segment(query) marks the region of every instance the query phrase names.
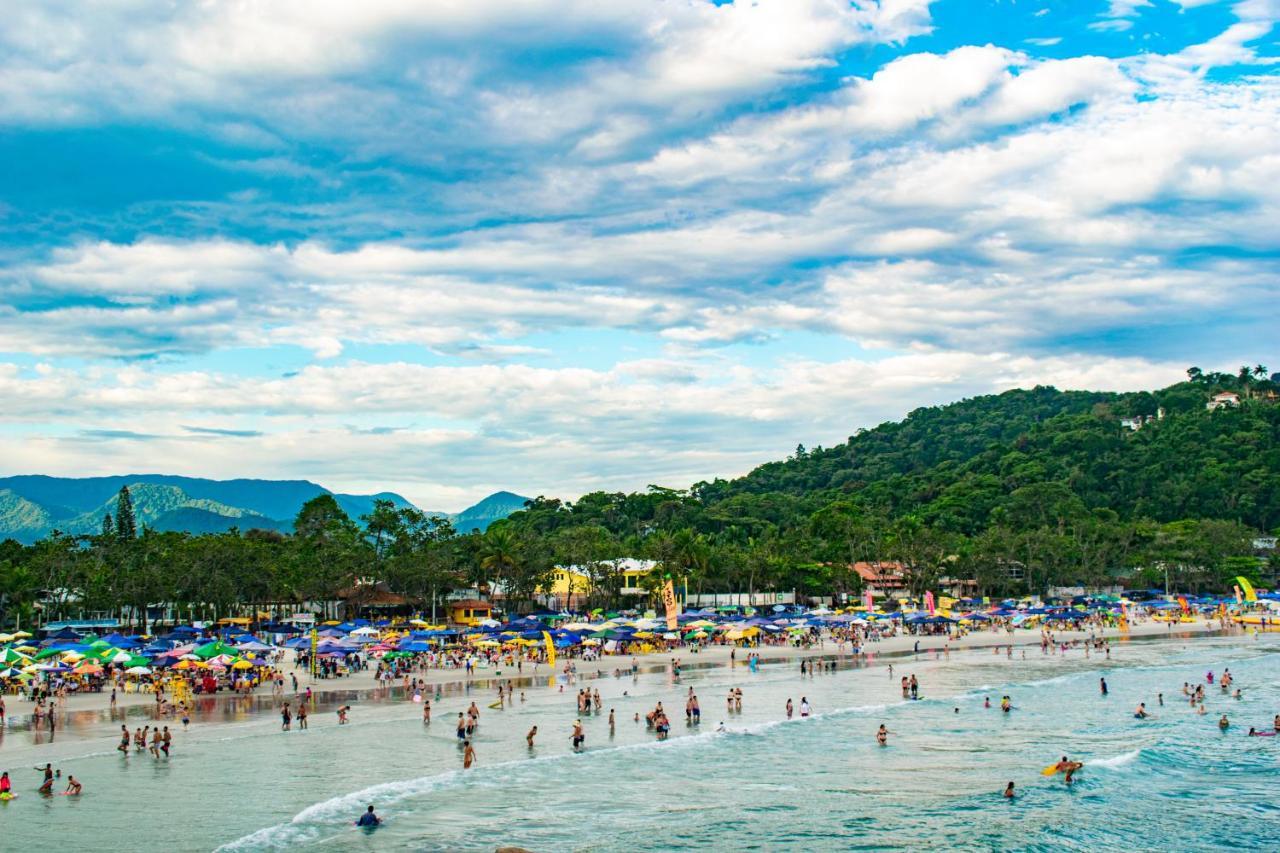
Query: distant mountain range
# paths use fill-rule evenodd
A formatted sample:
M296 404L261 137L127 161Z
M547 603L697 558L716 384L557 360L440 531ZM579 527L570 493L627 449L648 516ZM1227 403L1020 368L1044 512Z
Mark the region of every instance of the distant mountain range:
M138 524L159 530L179 530L195 533L221 532L234 527L241 529L259 528L289 531L299 509L308 499L331 493L345 512L356 520L370 511L375 500L388 500L400 507L413 505L399 494L387 492L370 495L337 494L307 480L284 481L241 479L224 481L168 475L130 475L84 478L67 478L36 475L0 477L0 539L12 538L29 544L56 529L71 534L97 533L107 512L114 515L117 495L122 486L129 485ZM503 490L458 513L427 512L449 518L459 532L483 531L493 522L523 508L526 498Z

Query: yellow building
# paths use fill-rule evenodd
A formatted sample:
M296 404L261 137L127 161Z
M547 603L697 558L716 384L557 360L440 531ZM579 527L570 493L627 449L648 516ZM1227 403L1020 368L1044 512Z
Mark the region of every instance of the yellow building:
M577 566L557 566L548 586L538 588L536 593L540 600L552 607L571 607L583 600L591 592L591 581L589 573ZM647 596L650 592L643 586L644 578L650 574L657 565L657 561L628 558L620 558L615 560L603 561L601 567L603 571L617 573L621 578L620 591L624 596Z
M471 599L452 602L448 604L451 621L457 624L472 627L476 627L484 621L492 618L492 607L488 602Z

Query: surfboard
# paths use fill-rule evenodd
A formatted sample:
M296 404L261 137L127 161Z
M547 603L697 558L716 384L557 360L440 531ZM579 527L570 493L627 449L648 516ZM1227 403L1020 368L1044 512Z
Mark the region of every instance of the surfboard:
M10 800L16 799L19 795L11 793L6 792L8 793L0 794L0 802L6 802Z

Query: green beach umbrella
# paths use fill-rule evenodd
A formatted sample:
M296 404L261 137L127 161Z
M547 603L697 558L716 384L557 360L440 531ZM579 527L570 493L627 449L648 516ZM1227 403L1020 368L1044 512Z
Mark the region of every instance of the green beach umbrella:
M228 655L234 657L238 656L238 650L220 641L213 641L196 648L193 652L198 658L205 660L222 655Z

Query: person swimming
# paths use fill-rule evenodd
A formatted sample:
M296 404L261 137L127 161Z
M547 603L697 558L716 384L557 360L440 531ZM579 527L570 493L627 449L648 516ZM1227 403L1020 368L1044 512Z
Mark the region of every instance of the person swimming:
M1073 780L1074 773L1084 765L1080 762L1070 761L1067 756L1062 756L1061 760L1054 766L1054 771L1059 772L1064 774L1064 783L1071 784Z
M1218 722L1218 726L1220 730L1225 731L1230 727L1230 723L1226 714L1223 714Z
M361 827L375 827L381 824L382 820L375 814L374 807L372 804L367 807L367 811L363 814L355 821L355 825Z
M1009 781L1002 795L1004 799L1014 799L1016 795L1014 789L1016 784L1012 781Z

